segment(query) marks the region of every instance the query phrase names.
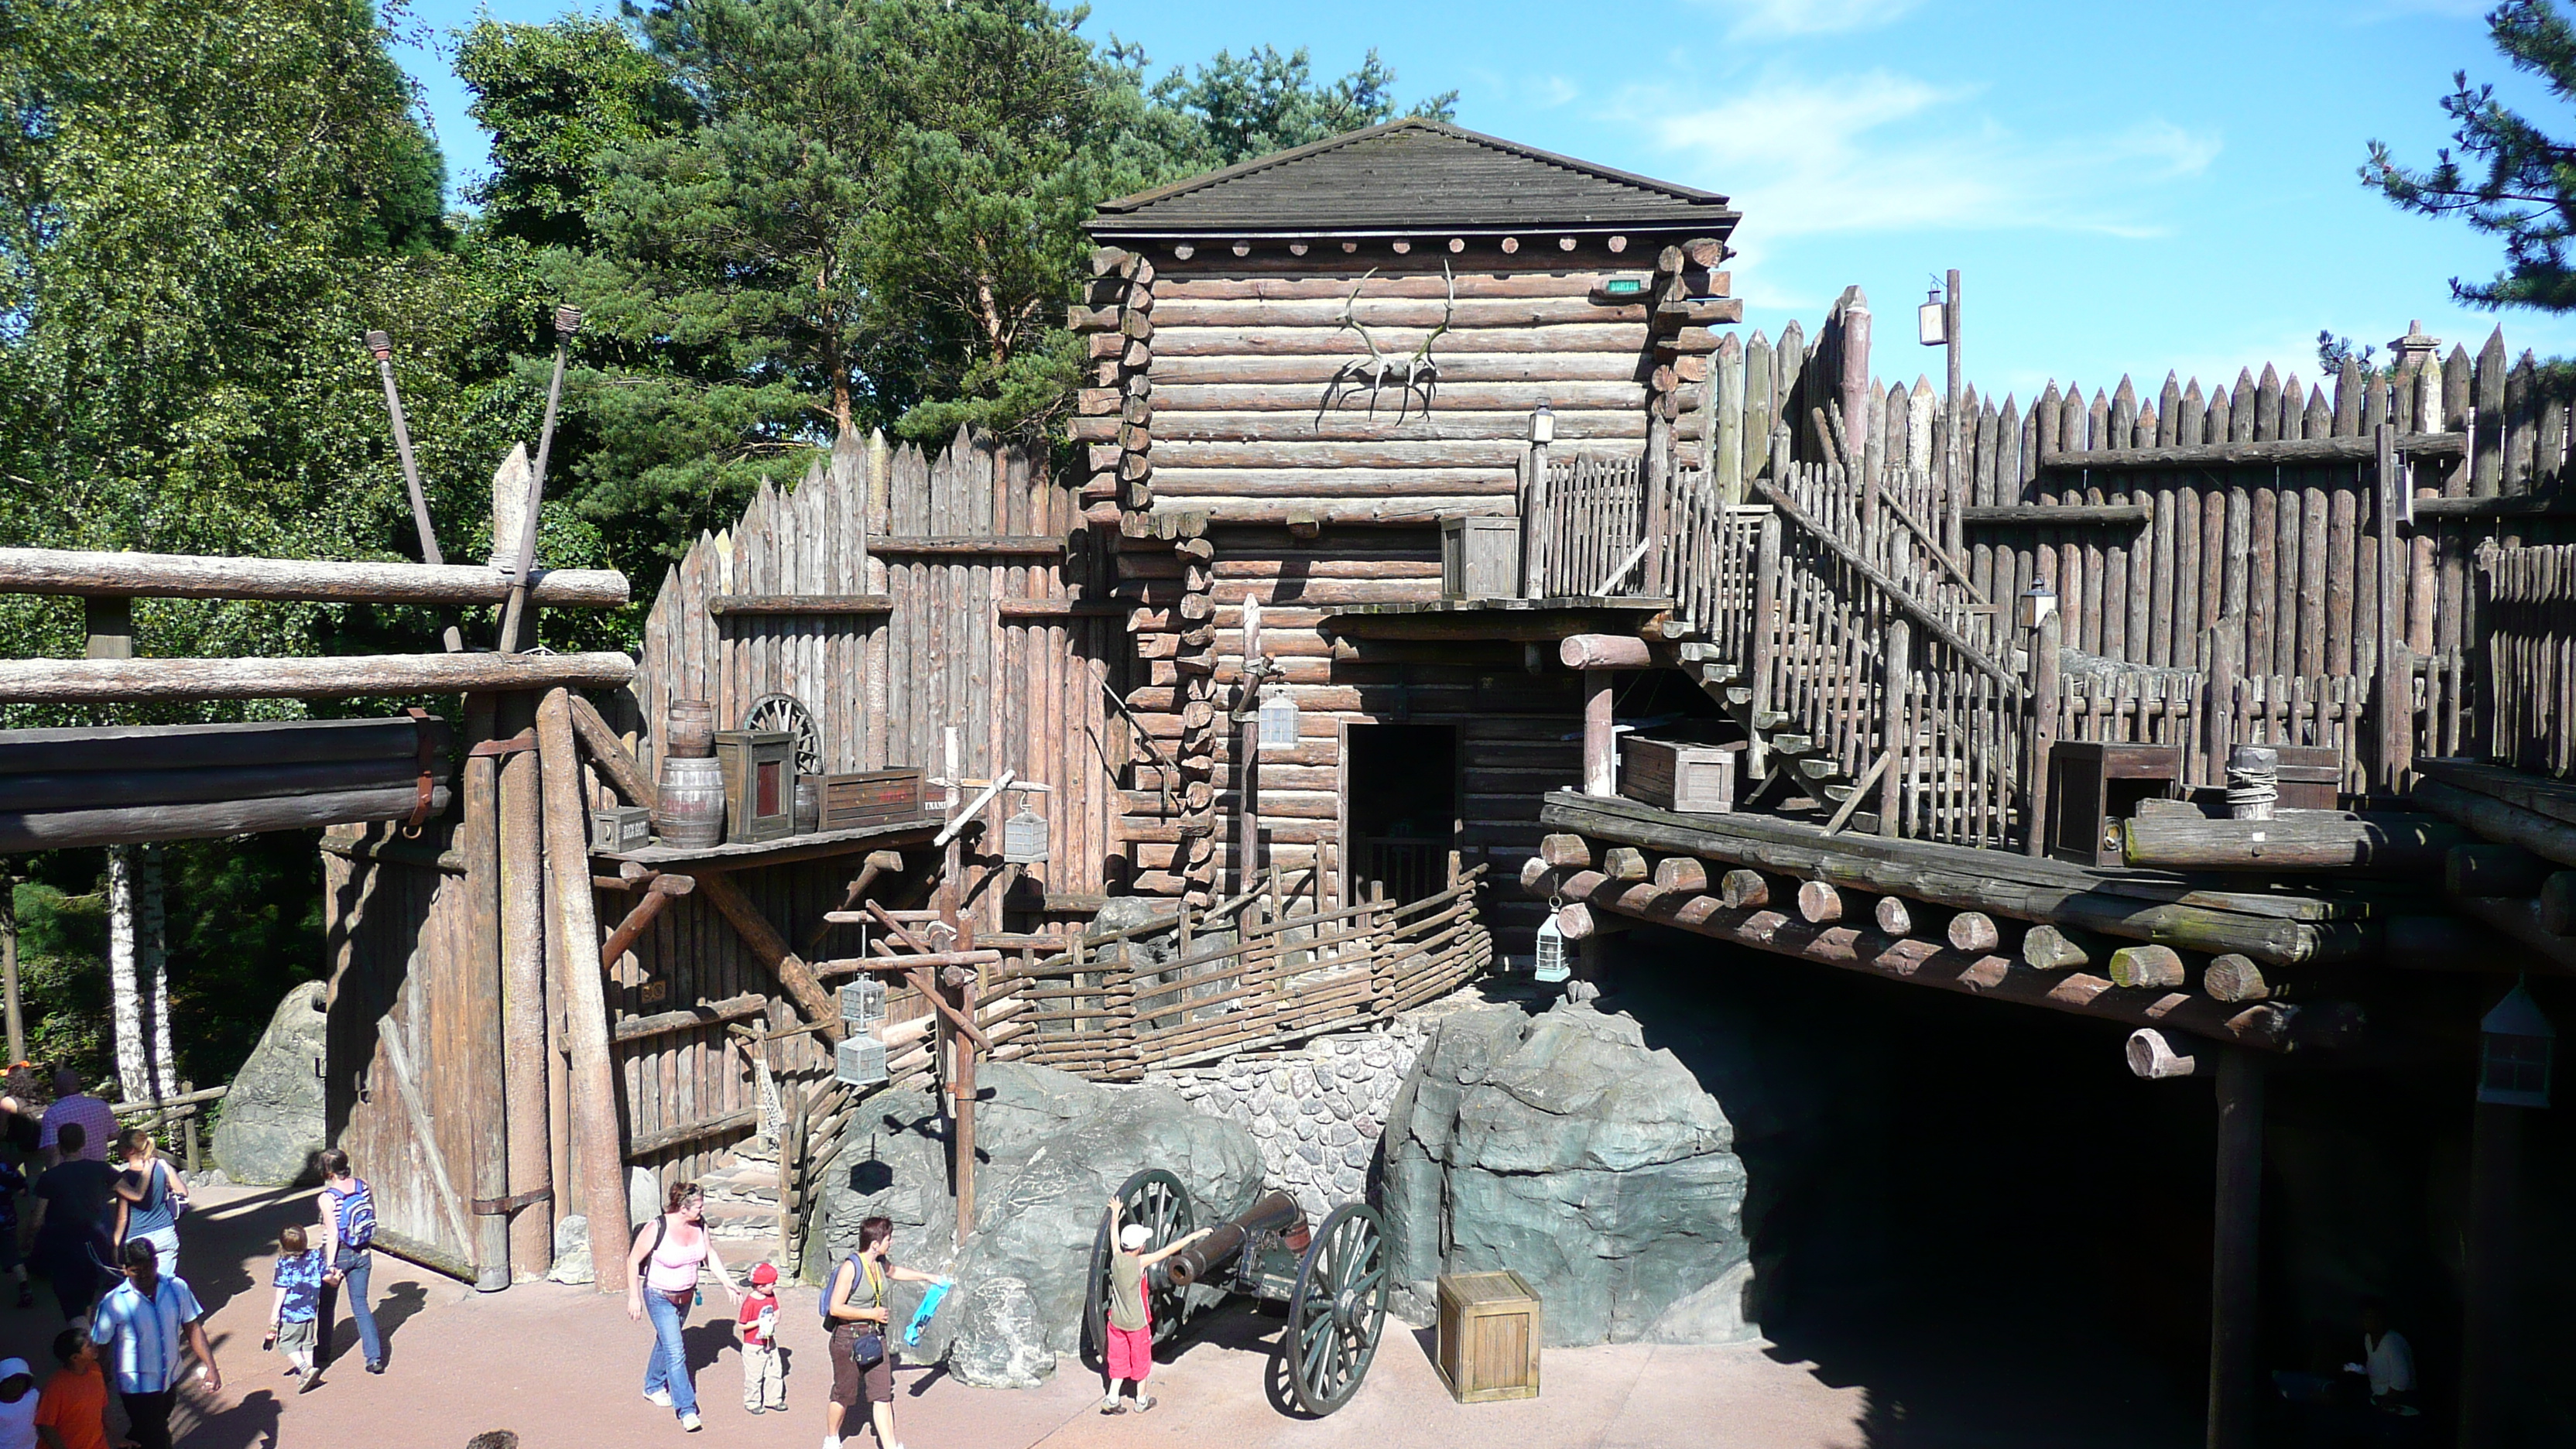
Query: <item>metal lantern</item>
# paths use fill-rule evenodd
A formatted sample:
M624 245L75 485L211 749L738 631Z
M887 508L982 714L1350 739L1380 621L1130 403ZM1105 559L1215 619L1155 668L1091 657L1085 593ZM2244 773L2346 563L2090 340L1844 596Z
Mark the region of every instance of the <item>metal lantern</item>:
M1564 935L1557 922L1555 913L1552 909L1536 933L1534 976L1540 983L1563 983L1570 975Z
M1928 291L1927 301L1918 309L1919 339L1923 346L1942 346L1947 342L1946 317L1946 306L1939 287L1934 287Z
M840 989L840 1010L843 1021L856 1032L883 1021L886 1008L886 988L883 980L872 975L863 975L857 979L847 983Z
M1264 694L1258 713L1259 749L1263 751L1292 749L1296 747L1299 732L1297 707L1293 698L1284 690L1275 690Z
M2520 982L2482 1020L2478 1102L2537 1108L2548 1107L2555 1030Z
M1049 824L1046 818L1035 813L1024 799L1017 812L1004 821L1002 860L1008 864L1039 864L1049 860Z
M837 1043L835 1054L836 1080L854 1087L872 1086L889 1081L886 1052L883 1043L865 1035L853 1034Z
M2053 590L2045 580L2034 580L2029 589L2016 599L2016 623L2023 629L2035 629L2056 612L2058 600Z

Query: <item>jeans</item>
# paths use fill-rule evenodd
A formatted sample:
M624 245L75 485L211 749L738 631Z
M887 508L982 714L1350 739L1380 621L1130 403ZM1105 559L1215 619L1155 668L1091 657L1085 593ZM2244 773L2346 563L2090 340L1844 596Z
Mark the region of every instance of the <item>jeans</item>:
M179 1238L174 1226L130 1235L129 1241L137 1239L151 1242L155 1246L157 1257L157 1271L164 1276L178 1276Z
M120 1393L130 1424L129 1437L141 1449L172 1449L173 1442L169 1422L174 1407L175 1391L166 1390L153 1393Z
M695 1413L697 1406L690 1376L682 1330L688 1309L674 1304L659 1291L648 1288L643 1293L646 1310L657 1334L656 1343L646 1368L643 1387L646 1394L667 1389L676 1415Z
M352 1318L358 1328L364 1363L371 1367L383 1364L385 1357L379 1331L368 1300L368 1286L372 1263L371 1253L364 1249L353 1250L342 1248L332 1266L343 1277L338 1289L326 1283L320 1293L321 1343L316 1355L325 1365L333 1355L332 1342L336 1320L335 1298L345 1289Z

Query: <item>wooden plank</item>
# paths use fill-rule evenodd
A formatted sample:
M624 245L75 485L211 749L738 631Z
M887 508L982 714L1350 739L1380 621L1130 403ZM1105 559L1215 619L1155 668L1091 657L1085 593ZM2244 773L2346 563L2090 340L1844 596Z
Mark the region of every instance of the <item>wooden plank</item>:
M487 653L402 656L337 656L322 658L173 658L0 660L0 702L97 704L429 694L580 687L618 688L633 679L634 665L626 655L611 653L527 654Z
M512 592L507 572L483 566L302 560L0 547L0 594L47 594L92 597L159 597L433 605L502 602ZM530 603L550 607L623 607L630 601L626 578L613 570L537 570L531 575Z
M994 535L959 533L955 534L874 537L869 540L871 550L881 555L895 556L976 558L1002 556L1061 557L1066 549L1066 539L1058 535Z
M880 593L809 594L719 594L707 599L706 611L715 618L774 616L817 618L879 615L892 611L892 596Z
M2374 455L2368 437L2333 437L2285 440L2267 433L2263 441L2214 442L2190 447L2116 448L2085 450L2042 450L2038 465L2043 470L2102 469L2152 469L2367 461ZM2435 432L2408 434L2400 438L2400 454L2421 457L2460 457L2466 453L2464 434Z
M556 936L564 943L566 1038L569 1054L573 1151L581 1177L581 1206L593 1224L591 1243L601 1265L599 1292L619 1291L626 1274L607 1265L622 1263L629 1243L616 1084L601 977L590 958L590 943L599 939L587 852L587 819L579 791L579 777L567 693L559 688L546 696L536 712L543 784L544 853L553 888Z
M1964 526L1986 529L2017 527L2127 527L2151 522L2153 507L2145 503L2095 504L2026 504L1968 507L1961 509Z

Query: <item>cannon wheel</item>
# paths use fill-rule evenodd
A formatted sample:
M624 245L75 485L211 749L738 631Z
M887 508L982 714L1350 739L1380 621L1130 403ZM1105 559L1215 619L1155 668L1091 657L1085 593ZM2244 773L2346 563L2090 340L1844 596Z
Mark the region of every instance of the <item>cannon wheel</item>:
M1157 1250L1189 1234L1195 1227L1193 1206L1187 1189L1176 1176L1161 1169L1148 1169L1132 1175L1119 1190L1124 1222L1145 1224L1154 1231L1147 1251ZM1086 1345L1096 1357L1105 1358L1107 1316L1111 1293L1109 1274L1115 1249L1110 1230L1110 1215L1104 1211L1095 1239L1086 1286L1085 1319ZM1154 1341L1161 1344L1180 1329L1187 1313L1186 1291L1170 1283L1161 1266L1149 1272L1148 1303Z
M1336 1209L1313 1235L1293 1292L1281 1348L1289 1357L1289 1378L1299 1405L1311 1415L1326 1416L1346 1403L1367 1373L1380 1339L1388 1299L1387 1260L1382 1220L1370 1206L1354 1202Z

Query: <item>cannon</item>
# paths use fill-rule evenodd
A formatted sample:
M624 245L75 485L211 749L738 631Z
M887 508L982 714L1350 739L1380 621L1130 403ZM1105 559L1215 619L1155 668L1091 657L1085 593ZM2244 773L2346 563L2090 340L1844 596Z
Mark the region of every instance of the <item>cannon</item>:
M1382 1219L1361 1201L1342 1204L1311 1230L1293 1199L1273 1191L1236 1216L1215 1224L1208 1238L1148 1269L1146 1288L1154 1341L1161 1344L1180 1331L1198 1305L1231 1293L1287 1307L1279 1347L1297 1405L1310 1415L1328 1415L1350 1400L1371 1365L1383 1327L1388 1297L1387 1258ZM1132 1175L1119 1190L1124 1222L1144 1224L1152 1233L1148 1253L1186 1237L1198 1226L1194 1206L1182 1181L1168 1171L1149 1169ZM1114 1239L1106 1212L1094 1242L1086 1293L1086 1345L1096 1358L1104 1355Z

